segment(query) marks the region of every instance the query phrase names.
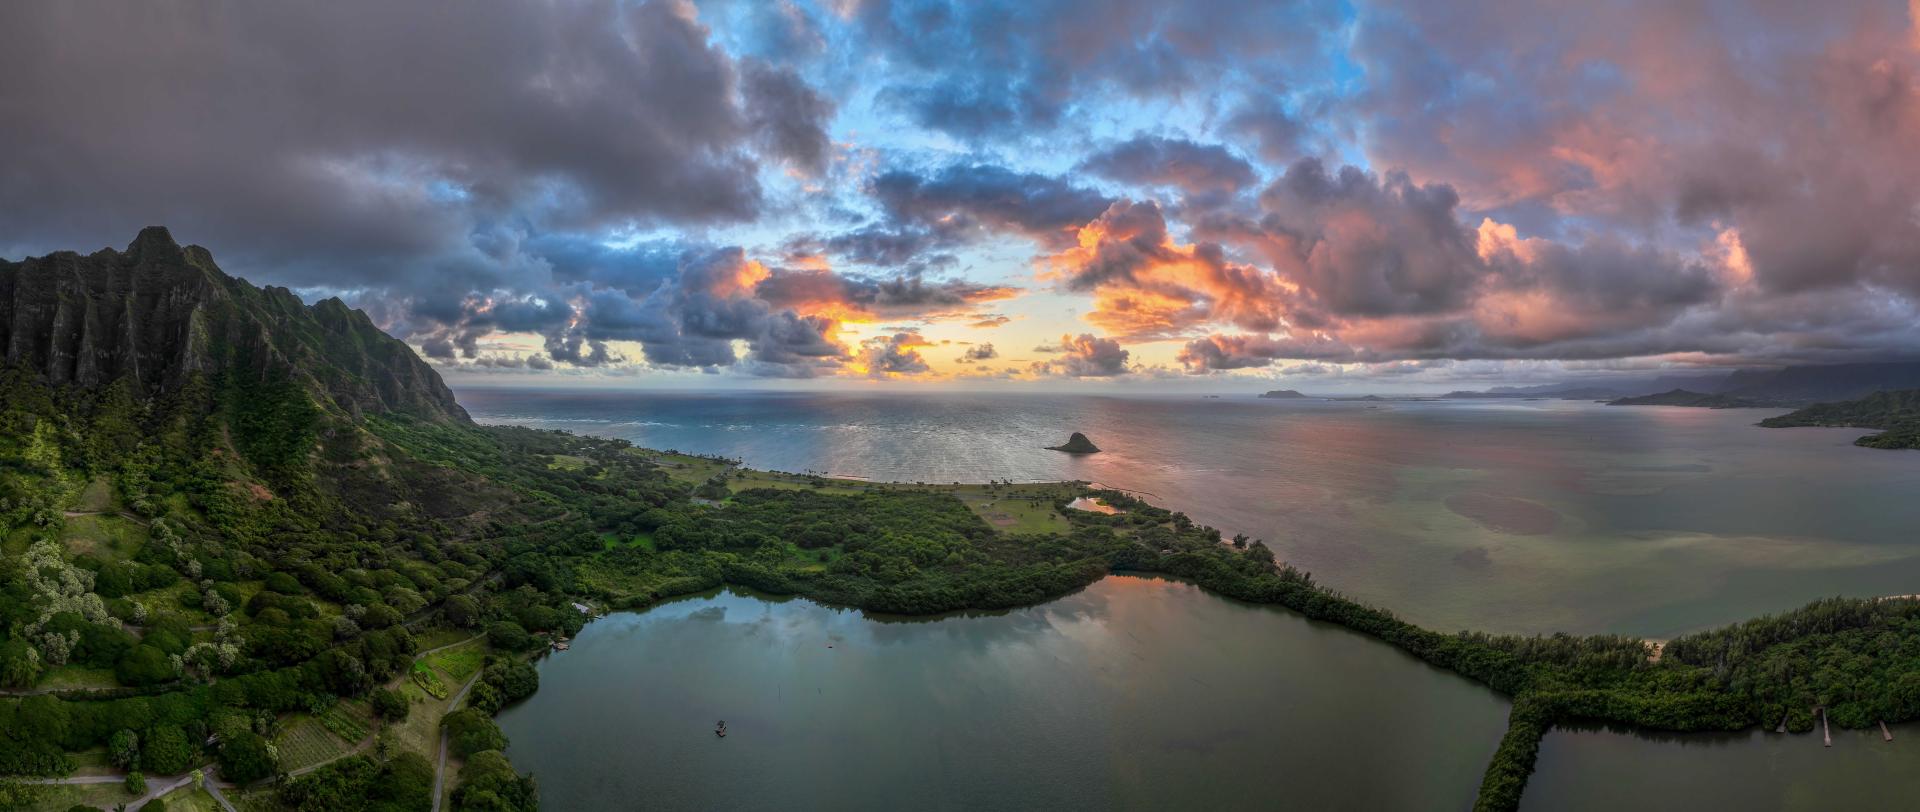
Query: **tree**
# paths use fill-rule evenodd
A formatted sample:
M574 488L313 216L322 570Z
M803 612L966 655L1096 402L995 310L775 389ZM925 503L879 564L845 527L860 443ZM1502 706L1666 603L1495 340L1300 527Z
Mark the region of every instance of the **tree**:
M460 628L470 628L479 620L480 610L477 602L470 596L462 594L457 594L446 599L444 606L447 621Z
M156 647L144 643L129 650L115 665L115 677L121 684L137 687L159 684L173 680L178 676L171 659L167 653Z
M523 776L515 772L506 757L497 750L486 750L470 756L460 772L460 784L454 794L454 809L463 812L531 812L538 808L537 785L531 776Z
M166 725L149 730L142 747L140 761L144 768L160 775L174 775L186 770L192 765L193 749L184 732L178 726Z
M405 695L398 691L382 688L372 692L371 703L374 710L381 717L391 722L397 722L406 719L410 711L410 704Z
M511 621L500 621L489 625L487 635L489 644L498 649L511 652L525 650L532 646L532 639L520 625Z
M278 771L277 758L272 748L264 738L251 732L245 732L221 742L219 757L220 774L227 780L244 785L271 776Z
M506 738L488 715L474 708L465 708L446 715L442 723L448 731L451 748L458 755L464 758L485 750L503 750L507 744Z
M114 733L109 739L108 748L110 763L122 769L130 769L138 766L139 752L138 736L132 730L123 729Z
M471 688L466 701L469 706L489 715L496 713L506 704L506 697L493 685L483 680L474 684Z
M0 685L9 688L29 688L36 682L41 671L41 659L39 653L25 640L15 638L0 646Z
M147 785L143 773L138 770L132 770L127 775L123 783L124 790L130 795L139 796L144 795L147 791Z
M487 666L483 673L483 681L497 687L508 703L529 697L537 691L539 683L538 671L531 663L516 659L497 661Z
M24 733L27 739L58 746L67 739L69 731L70 719L66 703L50 695L42 694L27 697L19 702L15 718L18 733Z

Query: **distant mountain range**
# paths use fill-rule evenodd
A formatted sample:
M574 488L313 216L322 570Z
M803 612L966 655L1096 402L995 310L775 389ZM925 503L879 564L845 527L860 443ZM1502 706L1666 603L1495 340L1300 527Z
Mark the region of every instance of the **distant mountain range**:
M1451 399L1488 398L1545 398L1612 401L1619 405L1680 405L1716 408L1801 406L1821 402L1852 400L1883 391L1920 389L1920 361L1797 366L1770 370L1740 370L1722 374L1675 375L1596 382L1587 381L1524 387L1495 387L1485 391L1455 391L1442 396Z
M1610 401L1608 405L1621 406L1682 406L1720 409L1725 408L1751 408L1777 406L1777 404L1730 395L1702 393L1683 389L1674 389L1668 391L1649 395L1621 398Z

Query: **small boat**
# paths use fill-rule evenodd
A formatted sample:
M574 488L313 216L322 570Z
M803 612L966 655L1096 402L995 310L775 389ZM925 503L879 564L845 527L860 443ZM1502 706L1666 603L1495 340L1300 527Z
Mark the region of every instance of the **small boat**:
M727 733L724 721L720 721L717 725L715 732L717 737L725 737Z

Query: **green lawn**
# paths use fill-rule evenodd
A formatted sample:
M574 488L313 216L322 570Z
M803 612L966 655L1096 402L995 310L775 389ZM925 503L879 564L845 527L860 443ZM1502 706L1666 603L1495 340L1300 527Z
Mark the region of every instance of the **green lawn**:
M484 641L475 641L431 654L425 660L426 664L444 675L447 685L457 686L462 684L482 667L486 649Z

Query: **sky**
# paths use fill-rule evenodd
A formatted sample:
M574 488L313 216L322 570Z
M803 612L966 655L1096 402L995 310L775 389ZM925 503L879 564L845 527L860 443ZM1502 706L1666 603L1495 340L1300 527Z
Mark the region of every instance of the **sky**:
M1407 390L1791 364L1920 358L1920 0L1809 2L1037 0L598 0L278 3L78 0L0 5L0 258L125 246L142 225L167 225L179 241L207 246L228 273L361 307L455 382L683 387L882 386L1191 389Z

